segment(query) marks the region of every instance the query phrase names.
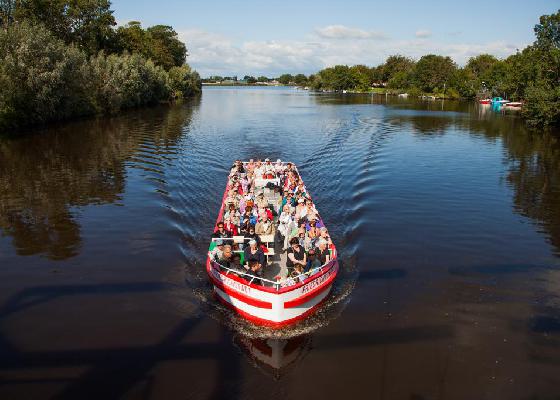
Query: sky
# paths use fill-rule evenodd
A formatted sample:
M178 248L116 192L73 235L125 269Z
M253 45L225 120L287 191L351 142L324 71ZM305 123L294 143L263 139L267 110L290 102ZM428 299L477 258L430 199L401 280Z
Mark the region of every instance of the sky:
M187 62L204 77L214 75L242 77L246 75L275 77L283 73L313 73L323 68L338 64L353 65L357 64L380 65L389 55L400 54L417 59L426 54L437 54L451 57L460 65L464 65L470 57L482 53L488 53L503 58L532 43L534 39L533 28L541 15L556 13L560 8L560 0L461 1L419 0L406 0L364 1L352 0L332 1L328 0L236 1L199 0L195 1L173 0L148 1L140 0L112 0L112 7L118 25L134 20L141 21L144 27L158 24L171 25L186 44L189 53Z

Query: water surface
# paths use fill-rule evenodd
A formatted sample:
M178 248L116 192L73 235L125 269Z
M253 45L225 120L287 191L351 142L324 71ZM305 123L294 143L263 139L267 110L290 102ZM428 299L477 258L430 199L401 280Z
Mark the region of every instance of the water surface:
M204 88L202 97L185 105L139 110L115 118L74 122L20 138L0 140L0 398L80 398L256 398L279 399L311 398L434 399L554 399L560 392L560 143L553 135L528 132L515 113L497 113L470 103L417 101L366 95L319 95L283 88ZM270 339L270 332L253 328L216 304L204 273L205 252L232 160L261 157L295 161L340 252L343 267L330 302L312 319Z

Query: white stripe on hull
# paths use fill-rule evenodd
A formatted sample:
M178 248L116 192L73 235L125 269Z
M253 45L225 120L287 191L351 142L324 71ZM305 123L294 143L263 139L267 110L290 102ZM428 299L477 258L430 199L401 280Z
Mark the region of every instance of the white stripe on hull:
M281 295L276 295L272 303L272 309L266 309L253 306L246 303L229 295L218 288L214 287L215 292L225 301L229 303L235 308L253 316L257 318L275 323L279 323L296 318L319 304L330 292L332 284L307 302L295 307L285 309L283 306L284 301Z

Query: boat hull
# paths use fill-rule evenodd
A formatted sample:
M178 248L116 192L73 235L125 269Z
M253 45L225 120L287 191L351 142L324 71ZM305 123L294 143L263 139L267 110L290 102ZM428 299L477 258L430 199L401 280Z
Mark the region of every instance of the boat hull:
M319 271L302 282L288 287L266 287L250 283L238 277L222 272L217 263L207 259L207 271L214 288L214 293L217 300L254 324L277 328L283 327L300 321L315 312L328 296L339 269L338 259L335 259L324 265Z

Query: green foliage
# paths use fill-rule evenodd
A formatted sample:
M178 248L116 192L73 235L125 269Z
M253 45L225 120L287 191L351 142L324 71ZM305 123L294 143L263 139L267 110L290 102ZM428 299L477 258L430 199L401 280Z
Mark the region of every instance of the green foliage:
M353 76L353 77L357 82L356 89L360 91L367 91L371 86L373 82L372 72L370 68L364 65L357 65L350 67L350 72Z
M116 48L119 52L126 51L133 53L138 53L151 60L156 64L168 70L175 66L180 66L185 63L187 52L185 44L180 41L177 34L170 26L158 25L143 29L140 22L136 21L131 21L127 25L119 27L116 31Z
M267 82L270 80L265 76L259 76L257 79L258 82Z
M73 45L68 46L44 26L21 22L0 31L0 125L0 130L17 128L28 125L38 124L98 113L115 113L123 109L164 102L194 94L200 91L200 77L186 65L171 68L169 72L138 54L114 54L106 55L102 52L88 59L85 53Z
M379 80L386 82L390 81L396 73L411 73L415 66L415 62L411 59L407 57L400 55L392 55L387 58L385 63L381 66L377 72Z
M298 74L294 76L294 83L299 86L303 86L307 84L307 77L303 74Z
M523 110L523 114L531 125L538 127L560 124L560 87L530 86L532 87L527 88L525 96L526 104Z
M278 79L278 81L282 84L287 85L293 82L294 81L294 77L290 74L282 74Z
M321 88L331 90L339 91L354 88L359 84L358 78L347 65L337 65L335 66L321 70L317 75L313 87L317 89Z
M197 72L192 70L190 66L185 64L181 66L171 68L168 73L168 85L174 98L186 98L201 93L201 80L199 75Z
M15 24L7 30L0 30L0 111L0 129L14 128L21 125L39 124L48 121L65 119L74 116L84 115L92 112L91 104L88 100L89 70L85 55L74 46L67 46L44 27L23 23Z
M13 18L17 21L26 21L36 24L41 23L50 30L55 36L68 44L73 43L89 54L94 54L98 51L107 47L113 36L113 27L116 23L111 11L109 0L18 0L9 2L13 5L12 10Z
M253 84L257 82L257 80L254 76L250 76L246 75L247 76L244 76L243 80L247 82L245 83L252 84Z
M416 64L414 72L414 80L416 84L421 90L431 93L435 91L439 88L442 88L447 85L455 72L457 68L456 65L450 57L447 57L430 54L422 57L420 59Z

